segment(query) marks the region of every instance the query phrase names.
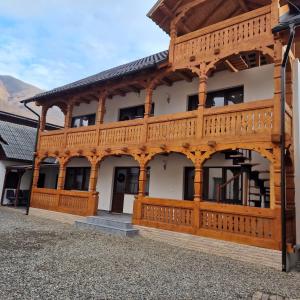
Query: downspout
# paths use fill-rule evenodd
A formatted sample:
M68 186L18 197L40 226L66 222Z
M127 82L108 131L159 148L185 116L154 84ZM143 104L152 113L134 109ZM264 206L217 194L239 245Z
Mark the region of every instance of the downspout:
M30 214L29 213L31 199L33 184L34 171L36 155L38 142L39 133L40 125L40 115L31 108L28 106L26 102L23 102L24 106L31 112L37 116L38 120L37 126L36 129L36 135L34 149L34 153L32 161L32 173L30 185L29 196L26 209L26 215Z
M290 33L288 43L284 54L283 59L281 66L281 138L280 142L281 154L281 216L282 222L281 220L282 250L282 272L288 272L287 259L287 247L286 242L287 242L286 219L286 168L285 161L286 149L285 145L286 141L285 132L285 122L286 100L286 68L290 50L294 40L295 34L295 25L291 24L289 27L289 31Z

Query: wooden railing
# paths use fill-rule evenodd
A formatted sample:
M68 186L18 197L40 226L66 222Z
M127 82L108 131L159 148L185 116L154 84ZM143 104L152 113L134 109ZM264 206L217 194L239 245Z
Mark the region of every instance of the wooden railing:
M222 204L214 203L186 201L170 200L151 198L137 198L135 202L135 211L133 219L134 224L181 232L190 233L203 236L222 239L256 246L274 249L280 249L280 209L269 209Z
M204 113L203 124L203 137L209 138L235 137L239 139L244 136L251 136L264 138L265 137L270 136L273 125L273 100L264 100L260 101L239 104L225 107L206 109Z
M226 137L233 139L248 141L254 140L261 141L270 140L273 126L273 100L261 100L251 102L223 107L204 109L203 115L196 111L151 117L147 119L140 119L128 121L111 123L94 126L66 129L41 133L39 150L42 151L67 149L72 150L91 148L121 148L127 146L135 147L140 145L159 146L162 144L183 145L184 141L194 145L199 144L207 144L207 140L216 140ZM287 124L287 127L290 132L291 117L287 115L290 119Z
M199 61L210 61L217 55L216 50L224 57L235 53L236 49L243 51L251 50L251 47L257 46L257 48L273 45L274 41L271 29L271 6L267 6L238 16L207 27L188 34L175 38L174 45L173 57L170 57L170 61L175 68L182 68L199 63Z
M72 214L76 215L87 216L95 215L97 210L98 204L98 194L96 193L77 191L70 191L49 189L45 189L35 188L32 192L31 207L54 211Z

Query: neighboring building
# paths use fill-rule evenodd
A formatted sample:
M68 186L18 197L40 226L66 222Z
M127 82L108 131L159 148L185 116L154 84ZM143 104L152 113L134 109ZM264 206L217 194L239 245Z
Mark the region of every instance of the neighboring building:
M1 111L0 112L0 183L1 205L25 206L29 197L30 184L32 177L32 165L36 135L37 121L24 117ZM47 125L47 128L57 129L59 127Z
M27 100L42 106L41 130L34 172L34 186L32 194L32 207L47 209L81 215L94 215L99 210L133 214L133 223L228 240L262 247L281 249L280 148L280 69L286 41L285 36L272 33L272 29L291 12L289 7L276 0L236 1L216 1L160 0L148 14L171 38L169 51L162 52L38 95ZM288 187L287 208L288 243L291 248L296 244L295 236L294 155L293 114L296 118L295 125L299 127L298 113L293 110L293 87L299 87L297 73L292 74L292 66L298 66L298 44L295 42L287 70L286 98L287 180ZM65 128L55 131L48 131L44 128L47 111L51 106L59 106L65 115Z

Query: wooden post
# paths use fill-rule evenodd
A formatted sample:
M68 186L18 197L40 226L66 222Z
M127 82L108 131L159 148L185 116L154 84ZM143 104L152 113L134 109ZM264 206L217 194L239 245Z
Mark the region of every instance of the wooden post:
M144 197L145 195L145 189L146 185L147 175L146 167L144 163L140 163L140 167L139 180L139 185L138 196L140 197Z
M73 103L69 103L67 106L67 111L65 117L65 127L66 129L71 128L72 124L72 120L73 106L74 106Z
M147 87L146 91L145 108L144 118L149 118L151 114L152 106L153 89L153 87L151 86L149 87Z
M170 38L169 55L169 61L171 65L174 61L174 53L175 43L177 35L176 25L174 21L171 22L170 30L170 34L171 40Z
M65 164L61 164L59 168L59 173L57 185L57 189L60 190L64 190L65 179L66 173L66 168Z
M48 109L48 107L44 106L42 106L42 109L40 121L40 132L43 132L45 129L46 121L46 117Z
M107 97L106 93L101 93L99 97L98 107L97 114L97 125L99 124L103 124L104 120L105 110L106 97Z
M272 28L278 25L279 21L279 11L280 5L279 0L272 0L271 9L271 28Z
M202 198L202 194L201 196L202 190L202 165L200 161L196 160L195 165L194 184L194 219L193 224L195 232L196 234L197 232L197 231L200 227L200 202Z
M36 158L35 163L33 171L33 188L37 188L38 180L39 180L40 164L37 160Z
M195 167L194 184L194 201L197 202L201 201L202 195L201 196L202 188L202 167L200 162L196 161L195 163Z
M97 181L98 177L98 164L95 163L91 165L91 169L89 185L89 191L91 192L95 192L96 190Z
M207 94L207 82L208 78L207 76L202 74L202 75L199 76L199 94L198 113L198 117L197 134L197 138L200 139L202 138L203 134L203 126L204 110L206 102Z
M206 103L207 93L207 86L208 78L206 74L201 74L199 77L199 103L198 108L204 107Z
M279 143L280 141L280 127L281 121L280 123L281 113L281 72L282 50L282 46L281 42L278 38L275 42L275 51L274 72L274 106L273 121L272 138L273 142L275 142Z

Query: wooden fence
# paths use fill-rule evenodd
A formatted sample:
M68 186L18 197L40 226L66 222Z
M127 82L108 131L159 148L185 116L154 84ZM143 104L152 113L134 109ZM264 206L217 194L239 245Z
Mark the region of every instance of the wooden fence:
M54 211L72 214L76 215L87 216L96 215L97 210L98 206L98 194L96 193L77 191L68 191L62 190L46 189L36 188L32 190L31 207Z
M137 198L135 202L134 216L133 219L134 224L187 233L242 243L260 247L275 249L280 249L280 210L265 209L261 208L216 204L218 203L184 201L149 198Z

